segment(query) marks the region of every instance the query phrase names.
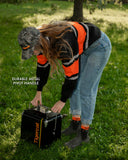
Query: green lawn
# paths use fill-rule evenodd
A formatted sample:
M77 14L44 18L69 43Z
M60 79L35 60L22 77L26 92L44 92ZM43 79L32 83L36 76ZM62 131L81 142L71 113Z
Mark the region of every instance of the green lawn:
M0 4L0 160L76 160L126 160L128 155L128 135L127 131L128 127L128 6L126 5L121 7L117 6L113 7L112 5L107 6L106 9L102 11L97 9L91 16L88 10L84 7L84 15L90 22L94 23L98 26L110 37L112 44L112 53L108 63L104 71L99 87L95 112L93 123L92 122L90 133L90 143L80 146L73 150L64 147L64 143L68 141L71 137L64 136L58 141L53 143L50 148L42 150L36 146L24 141L20 139L20 130L22 111L28 107L30 101L34 98L36 91L36 85L26 85L23 80L19 81L16 78L23 78L27 79L35 77L36 69L36 58L33 57L27 61L21 61L21 50L18 44L17 37L22 28L28 26L37 26L43 23L47 23L53 20L61 20L68 16L72 15L73 6L72 2L49 1L36 4L27 3L18 5L6 4ZM53 106L55 102L59 100L60 96L61 88L64 78L60 67L59 74L55 73L52 78L50 76L47 84L44 88L42 96L43 104L49 107ZM69 115L63 120L62 129L66 128L70 122L71 116L69 113L69 101L68 101L62 112ZM19 84L15 84L16 81L20 82ZM54 8L52 4L55 4L55 10Z

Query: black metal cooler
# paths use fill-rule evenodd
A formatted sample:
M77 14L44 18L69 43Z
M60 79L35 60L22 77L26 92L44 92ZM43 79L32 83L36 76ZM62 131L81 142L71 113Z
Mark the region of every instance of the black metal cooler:
M21 131L21 138L26 140L29 141L33 142L33 143L38 145L40 149L41 148L45 148L50 145L53 141L59 139L57 138L61 138L61 125L62 115L58 113L55 113L49 110L48 109L48 108L44 106L40 106L24 110L23 115L22 113Z

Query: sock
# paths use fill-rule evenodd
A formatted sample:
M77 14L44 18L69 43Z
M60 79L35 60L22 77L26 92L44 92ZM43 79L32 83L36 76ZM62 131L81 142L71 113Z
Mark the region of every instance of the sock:
M80 117L72 117L72 120L76 121L80 121L81 120Z
M81 129L85 130L89 130L89 126L85 127L87 126L81 125Z

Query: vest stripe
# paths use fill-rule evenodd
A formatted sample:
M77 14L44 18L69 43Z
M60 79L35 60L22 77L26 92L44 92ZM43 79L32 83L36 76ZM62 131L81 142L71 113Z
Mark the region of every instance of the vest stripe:
M77 22L67 22L69 23L75 27L78 33L78 37L77 38L79 50L79 54L80 56L83 52L84 43L86 38L86 32L83 26Z
M44 65L37 63L37 67L44 68L45 68L50 65L49 62L46 62Z
M63 65L67 67L74 63L74 61L78 59L79 58L79 54L78 54L74 56L70 61L66 62L63 63Z
M83 49L87 49L88 48L89 36L89 27L87 25L82 22L80 24L85 28L87 33L86 37L86 41L84 43L85 47L84 45L85 48Z

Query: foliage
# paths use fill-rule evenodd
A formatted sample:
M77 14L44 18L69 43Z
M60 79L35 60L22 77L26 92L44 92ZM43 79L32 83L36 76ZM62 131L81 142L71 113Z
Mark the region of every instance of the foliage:
M82 145L73 150L69 150L68 148L64 147L64 143L70 140L72 137L62 136L61 140L53 143L50 148L44 150L38 149L37 146L20 139L20 128L22 112L28 105L35 95L36 89L36 85L14 84L15 78L21 77L29 79L30 78L35 77L36 67L36 59L33 57L27 61L21 61L21 50L17 41L17 37L22 28L26 26L36 26L42 23L47 23L53 20L61 20L72 13L71 9L74 3L54 1L54 2L48 1L50 2L38 3L33 4L31 3L27 3L18 5L8 4L0 4L0 46L1 50L0 55L0 160L47 160L104 160L127 160L128 144L128 134L127 136L128 122L127 116L128 110L128 70L127 72L128 64L128 49L127 45L128 41L128 10L127 6L122 6L122 8L109 4L104 11L96 9L95 14L90 15L87 9L84 10L84 14L90 22L94 23L107 33L111 40L113 48L110 59L104 71L99 87L97 98L96 108L93 123L91 126L90 135L90 143ZM60 98L61 87L64 80L63 73L58 65L59 73L54 73L53 78L49 77L48 83L44 88L42 98L43 104L51 108L55 102ZM69 115L63 120L62 129L66 128L69 125L71 116L69 113L69 100L61 113L66 113ZM51 8L52 4L56 4L57 10L52 12ZM25 81L21 80L20 82Z
M0 0L1 3L8 3L17 4L31 2L32 3L36 3L42 1L42 2L45 1L49 1L47 0Z
M112 4L116 3L121 4L119 3L127 4L128 2L128 0L83 0L88 3L89 2L98 2L98 5L101 9L105 7L104 6L108 3L114 3ZM10 3L17 4L30 2L33 3L41 2L50 1L50 0L0 0L0 3ZM75 0L57 0L60 1L65 1L72 2ZM56 0L51 0L53 1L54 1Z

